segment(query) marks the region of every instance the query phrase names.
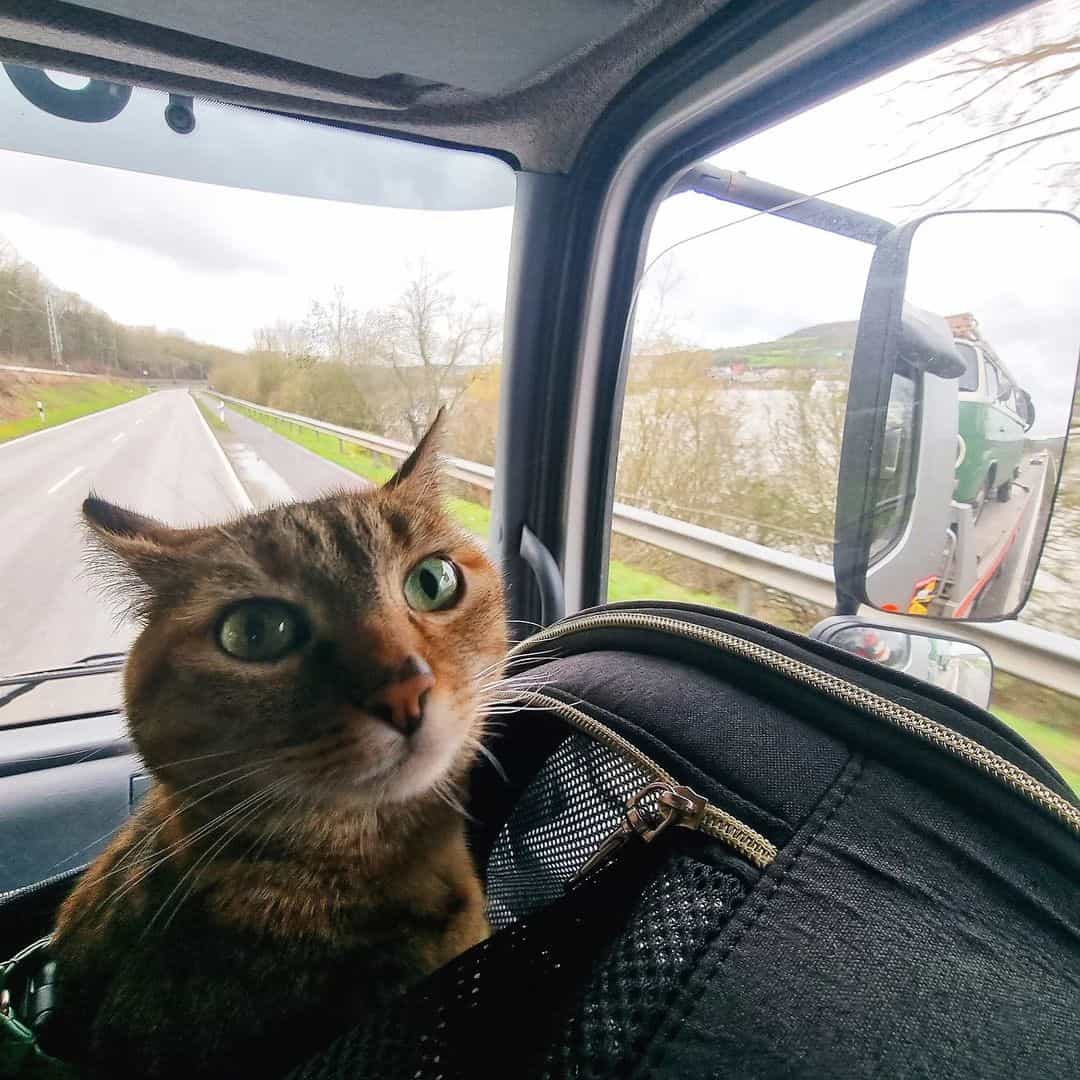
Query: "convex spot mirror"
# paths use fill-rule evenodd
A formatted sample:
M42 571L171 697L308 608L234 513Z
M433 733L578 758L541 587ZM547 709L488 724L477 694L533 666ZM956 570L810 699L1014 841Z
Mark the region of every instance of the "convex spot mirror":
M993 676L993 665L989 654L981 647L960 639L898 629L894 626L869 623L853 617L833 617L818 624L811 633L812 637L857 656L871 660L949 691L985 709L990 704Z
M1015 617L1028 598L1062 477L1066 444L1075 400L1080 331L1080 219L1056 211L956 211L930 215L891 231L879 243L870 269L853 360L838 491L835 568L840 600L851 611L862 601L882 611L985 622Z

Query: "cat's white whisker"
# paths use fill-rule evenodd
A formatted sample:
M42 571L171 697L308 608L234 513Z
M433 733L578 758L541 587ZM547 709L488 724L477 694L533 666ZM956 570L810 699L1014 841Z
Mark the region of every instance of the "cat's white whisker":
M474 745L477 752L483 756L491 765L504 782L509 783L509 778L504 768L493 753L483 742L477 741Z
M209 835L226 824L230 820L259 800L266 788L261 788L246 796L230 807L220 813L191 833L187 834L181 839L159 853L161 855L150 869L155 869L178 852L189 848L204 836Z
M162 819L154 830L136 844L118 863L117 869L121 869L126 863L130 865L137 861L139 853L146 847L151 846L154 839L168 823L185 811L219 794L235 784L243 781L270 767L270 763L256 763L253 769L251 761L205 778L178 790L171 794L178 795L244 769L250 770L207 792L197 798L189 800Z
M249 802L255 796L249 795L232 807L219 814L191 833L186 834L179 840L150 856L143 865L138 858L129 861L130 856L137 850L141 850L147 845L151 846L154 839L172 816L164 821L137 845L116 867L101 876L100 880L125 871L135 872L135 878L125 882L98 905L98 910L120 898L145 880L149 875L174 856L192 845L200 838L218 827L235 812ZM259 768L220 787L210 794L217 794L229 786L263 770Z
M155 914L148 922L143 931L144 936L149 932L160 915L164 912L173 896L179 891L186 881L191 880L188 888L178 899L171 913L163 925L162 932L166 931L185 901L190 896L197 884L203 868L219 853L249 824L256 819L284 781L279 779L259 792L254 804L247 809L218 840L214 841L202 855L192 865L165 899Z
M477 820L470 814L456 797L454 793L454 784L444 779L437 782L433 788L434 793L449 807L474 824Z

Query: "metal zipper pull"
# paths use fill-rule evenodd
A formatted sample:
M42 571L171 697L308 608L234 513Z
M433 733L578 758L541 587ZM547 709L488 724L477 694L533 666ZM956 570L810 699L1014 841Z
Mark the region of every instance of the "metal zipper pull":
M688 787L659 782L654 782L645 786L629 798L625 815L617 828L604 840L593 854L568 881L567 889L575 887L609 862L633 839L648 844L672 825L693 829L700 828L708 801ZM652 795L656 795L656 809L645 806L645 800Z

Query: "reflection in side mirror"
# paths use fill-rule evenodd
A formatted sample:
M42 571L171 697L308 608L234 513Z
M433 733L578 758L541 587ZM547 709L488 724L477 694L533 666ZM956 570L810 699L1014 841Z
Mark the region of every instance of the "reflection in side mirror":
M957 639L897 629L892 626L872 624L856 618L843 616L826 619L812 630L810 636L857 656L872 660L956 694L985 709L990 703L993 677L993 665L989 654L977 645Z
M946 618L990 621L1014 617L1024 605L1035 578L1058 487L1080 488L1080 474L1063 478L1064 454L1076 390L1080 331L1080 221L1070 214L1048 211L960 211L931 215L892 231L878 244L868 282L854 355L837 504L836 571L838 590L853 610L861 600L883 611Z

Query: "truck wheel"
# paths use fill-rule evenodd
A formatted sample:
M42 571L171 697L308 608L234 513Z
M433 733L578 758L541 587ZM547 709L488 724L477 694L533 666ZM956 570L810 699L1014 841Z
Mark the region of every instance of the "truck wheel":
M1011 496L1011 481L1007 481L999 486L996 492L997 500L1001 503L1008 502Z

